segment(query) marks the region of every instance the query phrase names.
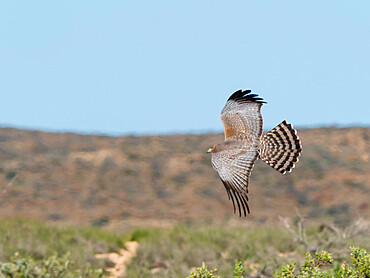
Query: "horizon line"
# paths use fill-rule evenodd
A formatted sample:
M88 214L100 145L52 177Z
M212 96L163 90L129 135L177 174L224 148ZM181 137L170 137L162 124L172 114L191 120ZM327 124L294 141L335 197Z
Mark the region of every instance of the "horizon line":
M215 130L210 129L182 131L178 130L170 131L149 131L145 132L135 131L124 132L114 131L87 131L72 129L61 129L24 127L15 125L0 124L0 129L12 129L28 131L32 131L48 133L61 134L66 133L82 135L87 135L102 136L115 137L138 136L156 136L179 135L194 135L209 134L211 133L216 134L223 133L223 129ZM300 130L314 129L327 128L370 128L370 124L359 124L361 123L343 124L334 123L330 124L304 125L293 125L295 129ZM263 131L268 131L273 128L267 128Z

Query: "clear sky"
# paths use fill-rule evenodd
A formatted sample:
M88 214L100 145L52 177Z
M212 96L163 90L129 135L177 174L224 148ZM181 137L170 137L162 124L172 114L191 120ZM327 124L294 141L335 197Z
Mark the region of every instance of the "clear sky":
M0 1L0 125L43 130L117 134L140 134L186 132L221 131L220 112L230 94L239 89L252 89L269 103L262 108L266 128L271 128L284 119L299 127L310 127L326 125L370 125L370 1L136 1Z

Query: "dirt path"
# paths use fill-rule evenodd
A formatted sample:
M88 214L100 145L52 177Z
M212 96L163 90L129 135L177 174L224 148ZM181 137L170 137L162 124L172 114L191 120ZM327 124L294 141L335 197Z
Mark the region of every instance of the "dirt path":
M110 274L109 278L113 278L124 277L126 276L127 266L130 262L132 258L136 256L136 253L139 245L138 242L134 241L129 241L124 244L127 248L127 250L121 248L119 253L113 253L97 254L94 256L98 259L108 259L114 263L115 265L112 267L106 268L106 269Z

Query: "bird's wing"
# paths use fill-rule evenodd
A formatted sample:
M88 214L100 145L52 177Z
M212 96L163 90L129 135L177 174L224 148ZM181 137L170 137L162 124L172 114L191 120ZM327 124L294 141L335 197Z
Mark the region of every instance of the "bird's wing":
M247 195L248 191L249 177L253 168L254 163L258 156L258 151L248 151L243 153L237 154L233 152L226 150L222 150L224 151L217 152L212 155L212 164L213 168L217 171L224 185L227 192L229 199L233 201L234 214L236 210L235 201L237 204L239 212L239 216L241 216L241 207L244 212L244 216L246 216L246 210L250 213L249 207L247 203L248 199Z
M258 138L262 135L263 121L262 116L260 110L263 103L265 103L262 98L260 98L255 94L251 94L251 90L244 90L246 91L239 90L232 94L226 103L221 113L221 118L224 128L225 140L230 137L236 135L236 136L241 135L250 135Z

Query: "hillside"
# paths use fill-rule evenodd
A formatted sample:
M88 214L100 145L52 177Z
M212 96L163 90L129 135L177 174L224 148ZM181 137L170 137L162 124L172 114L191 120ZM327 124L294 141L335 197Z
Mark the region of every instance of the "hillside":
M313 219L328 219L344 225L354 218L362 217L368 219L370 215L369 203L370 181L370 128L336 128L299 129L299 134L303 144L303 155L292 173L283 176L262 162L257 162L252 173L250 188L250 201L251 215L244 219L233 214L232 204L229 200L216 172L211 167L209 154L204 153L208 147L223 140L222 134L114 137L65 133L52 133L4 128L0 129L0 211L0 217L22 217L76 225L80 224L133 226L142 225L160 225L181 221L205 221L222 223L231 219L234 223L243 224L251 222L266 223L276 220L278 215L294 217L296 207L304 215Z

